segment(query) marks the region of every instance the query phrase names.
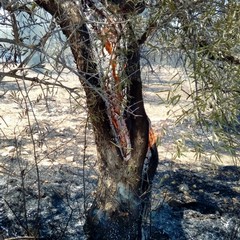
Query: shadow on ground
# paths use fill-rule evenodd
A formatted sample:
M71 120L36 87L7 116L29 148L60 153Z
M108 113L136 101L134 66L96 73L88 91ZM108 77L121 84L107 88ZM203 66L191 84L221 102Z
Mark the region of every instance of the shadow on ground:
M160 163L158 173L155 179L155 187L153 193L153 202L158 202L153 211L152 216L153 234L152 239L190 240L191 239L204 240L208 239L215 240L223 240L227 239L235 240L240 239L240 167L234 166L224 166L217 168L210 165L197 166L176 164L170 161L164 161Z

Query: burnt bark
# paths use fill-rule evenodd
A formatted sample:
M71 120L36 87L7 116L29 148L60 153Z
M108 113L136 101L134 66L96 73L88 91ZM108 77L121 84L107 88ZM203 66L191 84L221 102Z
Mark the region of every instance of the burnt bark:
M149 147L149 120L144 108L140 67L140 47L136 38L133 30L129 24L128 32L125 71L128 81L125 87L127 88L127 102L125 118L130 137L131 145L131 157L127 162L120 153L119 146L113 142L115 141L110 119L108 113L108 107L106 101L101 93L101 86L100 79L92 50L92 44L90 40L89 31L83 17L74 2L69 0L62 1L36 0L36 3L54 16L67 38L77 66L81 83L85 91L89 115L94 129L95 139L98 155L99 180L97 188L95 200L87 214L85 229L89 239L115 239L142 239L142 224L145 213L149 210L151 184L157 167L158 159L156 145Z
M140 49L133 37L132 42L128 45L126 72L129 81L128 90L128 98L126 118L127 124L129 129L132 149L131 158L127 163L121 160L117 162L112 153L104 159L99 160L106 163L100 172L100 179L95 202L88 213L86 229L90 239L142 239L142 229L143 219L149 210L150 203L151 187L152 181L155 174L158 162L158 155L156 145L150 148L151 153L148 160L146 158L148 147L149 121L144 108L142 92L142 86L140 68ZM109 148L109 144L105 146L102 144L100 149L105 149ZM148 166L144 166L147 160Z

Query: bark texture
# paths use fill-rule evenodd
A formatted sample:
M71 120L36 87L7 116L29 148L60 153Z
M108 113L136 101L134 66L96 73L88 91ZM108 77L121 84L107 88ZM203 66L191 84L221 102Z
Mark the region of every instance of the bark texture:
M142 93L142 86L140 68L140 47L129 22L128 24L124 41L127 47L125 54L126 61L124 69L128 84L124 85L124 89L127 93L125 106L126 110L120 117L125 121L129 135L131 145L130 154L130 159L126 162L116 139L116 134L113 130L113 124L109 115L109 103L104 97L101 79L98 72L93 53L88 27L76 4L72 1L68 0L62 1L36 0L35 2L53 16L61 27L69 42L78 70L80 80L85 90L90 118L94 129L96 143L98 155L99 179L95 200L87 215L85 229L88 235L89 239L115 239L142 239L142 221L148 211L150 199L150 193L152 180L156 170L158 159L156 145L149 146L149 121L144 108Z

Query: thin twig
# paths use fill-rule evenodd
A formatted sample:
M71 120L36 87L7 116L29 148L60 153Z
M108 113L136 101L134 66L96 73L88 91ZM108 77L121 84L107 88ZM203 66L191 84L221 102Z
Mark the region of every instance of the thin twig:
M84 140L83 157L83 162L82 166L83 172L83 192L84 200L83 202L84 206L84 211L85 215L87 211L86 200L86 187L85 174L86 158L87 141L87 128L89 117L88 115L87 117L84 128Z
M40 239L35 237L29 236L24 236L22 237L16 237L6 238L3 240L32 240L30 239L35 240Z

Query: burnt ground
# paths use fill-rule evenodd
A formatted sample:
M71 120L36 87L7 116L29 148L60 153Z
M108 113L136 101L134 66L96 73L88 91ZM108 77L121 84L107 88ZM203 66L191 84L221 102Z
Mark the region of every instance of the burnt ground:
M152 210L150 222L152 239L168 239L175 240L194 239L203 240L207 239L222 240L228 239L235 240L240 239L240 203L239 184L240 168L235 166L226 166L213 169L211 165L206 165L201 168L197 166L182 164L178 164L168 160L165 160L160 162L157 174L154 182L152 206ZM86 170L84 179L82 169L65 165L61 165L53 168L40 168L41 176L41 192L39 197L35 173L26 174L24 178L24 185L20 178L5 176L0 179L0 192L5 194L0 196L0 237L21 236L27 233L30 235L35 234L37 230L43 239L85 239L83 231L84 217L84 212L88 207L92 200L92 192L96 184L96 178L92 178L92 171Z
M160 195L161 199L158 205L152 212L153 219L153 224L158 230L154 239L199 239L203 240L208 239L240 239L240 167L232 166L222 166L218 168L212 168L212 165L206 164L199 168L199 166L172 163L171 161L162 161L159 166L159 170L155 180L157 188L155 187L153 193L153 197L156 201ZM159 230L163 234L164 238L157 234Z

